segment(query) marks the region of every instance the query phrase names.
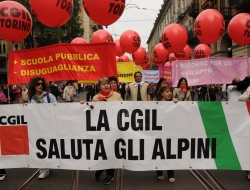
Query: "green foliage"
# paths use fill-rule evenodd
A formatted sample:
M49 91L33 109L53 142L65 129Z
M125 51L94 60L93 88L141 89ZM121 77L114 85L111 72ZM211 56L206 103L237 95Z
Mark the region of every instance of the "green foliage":
M34 46L34 39L37 43L39 48L40 47L50 45L62 42L63 43L67 43L71 42L74 38L82 36L84 32L82 28L81 29L80 6L80 0L73 0L74 6L73 12L69 21L64 25L58 28L51 28L46 26L41 23L32 15L33 25L32 31L31 32L28 37L24 39L24 42L27 49L29 48L33 48ZM15 0L27 8L27 10L31 13L29 5L29 0ZM53 15L52 18L50 19L53 19Z

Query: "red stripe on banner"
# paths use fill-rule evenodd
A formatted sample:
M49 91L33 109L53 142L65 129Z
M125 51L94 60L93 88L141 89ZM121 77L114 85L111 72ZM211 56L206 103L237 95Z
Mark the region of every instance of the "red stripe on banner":
M249 116L250 114L250 102L248 101L246 101L246 105L248 110Z
M28 131L28 127L24 125L25 126L1 126L0 129L0 143L1 155L29 155L29 148Z

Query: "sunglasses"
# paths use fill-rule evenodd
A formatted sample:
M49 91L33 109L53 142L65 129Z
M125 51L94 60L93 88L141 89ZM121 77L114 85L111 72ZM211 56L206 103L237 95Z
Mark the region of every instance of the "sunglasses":
M41 86L39 85L44 86L44 84L42 83L36 83L36 86Z

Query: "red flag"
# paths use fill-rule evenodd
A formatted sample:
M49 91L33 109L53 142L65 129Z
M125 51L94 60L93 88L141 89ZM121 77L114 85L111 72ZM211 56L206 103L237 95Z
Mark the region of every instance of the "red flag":
M116 64L115 43L83 44L61 44L63 43L54 45L26 50L13 51L9 53L9 57L8 64L9 66L8 83L11 84L28 83L30 79L35 76L43 76L47 81L70 80L97 80L102 77L114 76L118 77Z

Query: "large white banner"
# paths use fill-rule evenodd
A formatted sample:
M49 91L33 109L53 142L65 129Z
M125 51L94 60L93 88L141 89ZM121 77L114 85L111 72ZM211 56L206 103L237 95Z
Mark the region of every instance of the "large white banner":
M82 105L78 103L44 104L31 104L27 106L13 105L0 106L0 168L17 168L21 167L38 168L52 168L86 170L92 170L112 168L122 168L140 171L162 169L227 169L250 170L250 153L249 149L250 139L250 118L248 110L250 104L243 102L236 103L216 102L179 102L175 104L171 102L99 102L90 104L95 108L91 109L86 105Z

